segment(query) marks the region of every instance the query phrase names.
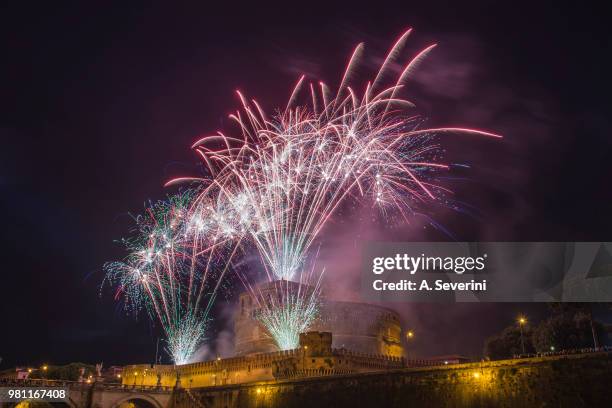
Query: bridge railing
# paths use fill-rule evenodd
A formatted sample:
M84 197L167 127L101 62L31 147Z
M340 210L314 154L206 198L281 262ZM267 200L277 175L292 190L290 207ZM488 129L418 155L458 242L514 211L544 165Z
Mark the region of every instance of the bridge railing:
M79 382L64 380L38 379L30 379L2 378L0 381L0 386L19 386L23 387L30 386L58 387L68 387L72 386L76 384L84 384Z
M173 390L173 387L161 386L137 385L126 385L119 383L113 383L78 381L42 379L28 379L0 378L0 387L6 386L23 387L65 387L74 389L78 389L96 387L108 390L138 391L157 392L169 392Z

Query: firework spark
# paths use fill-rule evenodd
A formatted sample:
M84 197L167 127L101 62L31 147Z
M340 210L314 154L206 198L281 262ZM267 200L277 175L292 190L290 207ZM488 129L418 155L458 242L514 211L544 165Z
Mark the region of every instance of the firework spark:
M390 67L399 54L408 35L408 30L393 46L373 81L368 83L360 95L348 85L363 49L362 43L355 49L335 95L321 82L318 89L310 83L310 103L303 105L295 105L304 82L303 75L295 86L285 111L270 118L255 100L248 101L239 91L242 108L229 117L239 125L241 135L229 136L222 133L201 138L193 146L203 159L214 179L210 185L221 190L230 203L241 202L242 208L248 208L249 225L245 225L266 266L276 278L291 280L304 262L309 249L330 217L347 198L366 199L383 212L394 207L406 219L421 205L437 201L447 190L436 182L434 174L449 167L440 161L441 150L435 139L435 135L457 132L496 137L500 136L491 133L473 129L451 127L430 129L422 128L423 121L419 116L406 113L415 105L398 96L415 68L434 46L426 48L410 61L393 84L383 87L384 78L389 76Z
M307 331L318 316L319 312L320 286L318 281L312 286L302 282L280 281L272 282L273 294L260 292L256 298L259 306L259 311L255 317L262 323L280 350L288 350L297 348L299 344L299 334Z
M360 92L350 86L365 46L360 43L355 49L334 95L325 83L311 84L307 103L298 103L306 77L301 77L292 92L285 109L272 116L267 115L256 100L248 100L237 90L242 107L229 117L238 124L239 133L235 135L218 134L201 138L192 146L201 157L213 180L182 178L168 183L191 181L205 182L202 195L209 189L217 190L223 201L240 216L241 228L256 246L265 266L269 281L295 280L303 267L311 247L330 218L346 202L366 202L386 214L393 209L406 221L419 207L440 201L448 190L437 182L436 174L449 168L441 160L441 149L436 136L448 133L462 133L493 137L501 136L480 130L459 127L423 128L424 119L409 112L415 105L400 96L407 82L419 64L436 45L429 46L408 61L401 73L389 84L384 84L390 78L410 30L401 36L391 49L373 80ZM308 322L312 307L303 305L300 300L292 296L284 296L282 305L276 305L260 316L279 346L294 344L299 330L306 330L308 325L287 324L288 320ZM277 327L292 327L283 331L283 336L276 335Z
M210 311L231 259L239 243L239 235L227 220L233 217L223 215L215 201L190 190L149 205L144 214L135 218L136 225L133 237L121 240L129 253L124 260L105 264L106 281L116 286L116 298L123 297L127 307L135 313L144 308L159 321L167 337L167 349L176 364L183 364L187 362L204 339Z

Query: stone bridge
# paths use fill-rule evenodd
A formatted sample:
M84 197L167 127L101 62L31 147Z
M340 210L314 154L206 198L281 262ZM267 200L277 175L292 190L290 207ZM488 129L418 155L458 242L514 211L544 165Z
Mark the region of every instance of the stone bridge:
M99 384L70 384L70 400L63 405L72 408L237 408L386 407L534 407L590 407L609 406L612 399L612 352L595 353L519 359L429 367L395 369L386 371L259 382L195 388L177 388L116 386Z

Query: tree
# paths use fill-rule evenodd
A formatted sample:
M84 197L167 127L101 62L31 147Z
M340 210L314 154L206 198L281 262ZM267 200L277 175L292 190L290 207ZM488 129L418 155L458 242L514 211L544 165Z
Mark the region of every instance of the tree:
M563 350L580 348L593 347L597 344L596 340L604 330L599 323L593 321L591 315L582 308L576 307L562 307L555 311L554 315L541 322L534 330L533 335L533 343L537 352L543 352L550 351L552 346L556 350Z
M486 339L484 349L484 355L491 359L506 359L522 353L521 336L520 326L515 325L507 327L500 333ZM523 326L523 339L526 353L531 353L535 351L531 341L532 333L530 326Z

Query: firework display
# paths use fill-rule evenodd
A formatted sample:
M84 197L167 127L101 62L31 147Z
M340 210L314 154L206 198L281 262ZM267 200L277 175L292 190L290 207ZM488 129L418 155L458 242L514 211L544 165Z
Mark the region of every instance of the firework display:
M129 253L124 260L105 264L106 280L116 287L116 298L123 298L128 309L136 313L143 307L159 321L167 337L167 350L176 364L185 364L205 338L210 311L228 268L231 258L237 249L240 237L228 222L232 218L222 214L213 199L204 200L202 196L195 200L196 191L190 190L171 196L166 200L150 204L143 215L135 217L136 225L133 236L121 240Z
M394 208L407 218L416 206L438 199L445 189L434 181L435 172L448 167L439 161L440 149L433 136L442 133L459 132L498 137L494 134L473 129L457 128L422 129L423 119L406 111L415 105L399 96L414 69L433 47L426 48L410 61L392 85L383 86L384 79L390 75L390 67L399 54L410 31L407 31L393 46L373 81L368 83L360 95L349 84L363 49L363 44L358 45L352 55L336 93L332 95L329 87L322 83L317 87L311 84L309 102L303 105L296 104L305 81L303 75L293 90L286 108L277 115L269 117L255 100L249 101L238 91L243 108L230 116L239 126L240 135L231 136L220 133L202 138L192 146L199 153L213 178L212 187L219 188L228 201L247 211L244 218L249 220L248 230L266 266L277 279L291 280L303 264L309 249L327 221L343 201L369 199L371 204L383 210Z
M440 161L440 148L434 137L442 133L458 132L495 137L499 135L473 129L461 128L422 128L423 119L408 112L415 105L399 96L411 75L422 60L435 46L427 47L410 60L391 84L385 84L411 30L402 35L390 50L373 81L368 83L360 94L349 85L364 49L361 43L354 50L335 95L325 83L309 84L310 93L305 104L298 104L305 77L299 79L284 110L273 116L267 115L256 100L249 100L240 93L241 109L229 116L239 125L238 135L218 134L201 138L192 146L202 158L213 180L182 178L168 182L203 181L207 186L201 194L209 194L209 189L217 190L220 197L239 217L240 230L246 233L257 248L267 272L267 280L302 280L301 272L310 249L326 223L345 201L366 201L384 212L395 209L407 220L418 206L439 200L446 188L436 183L435 173L449 167ZM307 304L293 296L284 296L286 304L277 304L263 309L261 320L281 348L296 346L297 333L287 334L286 330L304 330L309 325L279 325L290 316L302 315L301 322L309 322L317 303ZM255 298L260 296L248 285Z
M441 200L447 191L436 179L436 173L449 167L441 161L441 149L435 136L445 133L463 133L494 137L499 135L474 129L454 127L442 128L423 128L423 118L411 113L412 103L401 96L413 72L435 45L430 46L416 54L392 80L394 68L411 30L402 35L392 47L374 78L359 92L351 86L364 49L363 43L355 47L335 94L323 83L305 85L304 75L299 79L285 108L269 116L255 99L249 100L238 91L241 108L229 117L238 125L239 132L232 135L221 132L201 138L191 146L202 158L207 174L205 178L184 177L172 180L166 184L199 183L198 188L153 205L139 218L136 238L124 240L131 255L124 261L106 265L109 280L119 282L117 295L123 294L134 306L144 304L157 315L168 337L168 348L176 362L185 362L203 339L209 312L218 287L237 248L248 242L256 248L265 270L265 281L275 287L272 292L262 293L253 273L239 274L243 284L259 307L257 317L280 349L297 348L300 333L308 330L318 313L321 275L314 273L315 256L310 260L312 247L329 219L347 203L352 207L363 205L378 209L386 217L392 212L407 220L421 207ZM312 261L313 269L305 273L307 261Z

